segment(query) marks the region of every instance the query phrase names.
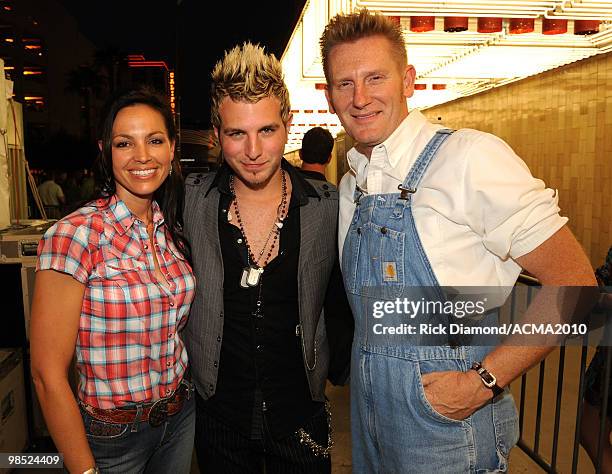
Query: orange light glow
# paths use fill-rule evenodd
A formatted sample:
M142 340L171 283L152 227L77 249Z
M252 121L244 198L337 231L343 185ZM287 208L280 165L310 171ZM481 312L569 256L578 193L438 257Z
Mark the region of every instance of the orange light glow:
M167 64L163 61L131 61L131 59L128 63L129 67L162 67L168 70L168 68Z

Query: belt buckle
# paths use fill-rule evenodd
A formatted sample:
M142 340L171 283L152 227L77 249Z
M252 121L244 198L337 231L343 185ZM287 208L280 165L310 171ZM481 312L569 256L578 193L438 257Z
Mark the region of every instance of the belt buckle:
M149 412L148 421L151 427L158 427L167 420L168 416L168 399L159 399L152 405Z

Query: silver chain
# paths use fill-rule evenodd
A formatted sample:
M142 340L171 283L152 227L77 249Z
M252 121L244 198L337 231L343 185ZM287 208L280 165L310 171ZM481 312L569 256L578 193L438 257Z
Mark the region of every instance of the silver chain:
M333 448L333 438L332 440L333 433L331 419L332 416L329 402L325 401L325 409L327 417L328 427L328 438L326 447L322 446L312 439L312 437L301 427L296 433L299 437L301 443L308 447L316 457L322 457L326 459L329 457L331 449Z

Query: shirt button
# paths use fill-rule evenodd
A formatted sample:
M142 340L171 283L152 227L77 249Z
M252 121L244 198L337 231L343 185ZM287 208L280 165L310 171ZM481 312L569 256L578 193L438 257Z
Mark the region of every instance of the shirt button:
M243 240L242 238L238 238L237 241L238 244L242 244Z
M171 367L172 365L172 364L169 360L166 364L167 367Z
M386 227L382 227L381 229L381 233L384 234L388 233L387 232L387 228Z
M220 315L220 318L223 318L223 313L221 311Z
M214 385L213 384L209 384L209 389L212 390L214 389Z
M169 304L171 307L174 307L174 302L171 301Z
M168 335L168 339L171 339L173 337L173 333L169 333Z
M216 361L214 361L214 366L215 368L218 367L218 362Z
M217 338L217 342L221 342L221 336L218 336Z
M148 249L148 245L146 244L144 244L144 249Z
M257 347L256 348L258 352L263 352L264 348L264 345L257 345Z

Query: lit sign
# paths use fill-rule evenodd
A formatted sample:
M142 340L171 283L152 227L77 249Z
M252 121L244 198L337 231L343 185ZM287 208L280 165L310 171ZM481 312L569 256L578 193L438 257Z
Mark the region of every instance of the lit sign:
M175 72L170 70L169 75L169 83L170 101L170 105L173 113L176 113L175 106L176 106L175 99Z

